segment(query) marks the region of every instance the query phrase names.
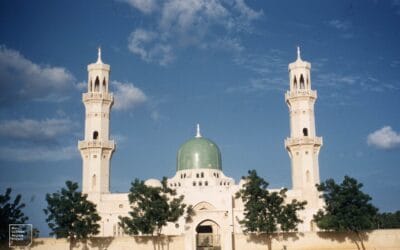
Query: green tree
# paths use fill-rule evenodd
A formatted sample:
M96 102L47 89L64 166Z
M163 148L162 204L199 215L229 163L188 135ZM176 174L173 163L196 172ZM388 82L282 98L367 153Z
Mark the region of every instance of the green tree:
M248 171L248 176L242 177L245 181L243 188L236 193L236 198L241 198L244 203L244 219L239 222L245 227L244 232L253 232L270 234L279 231L287 232L292 231L297 231L297 225L303 221L298 217L297 212L305 208L306 202L300 202L294 199L289 203L285 203L287 189L282 189L278 192L270 192L267 188L269 184L262 178L258 176L255 170Z
M371 197L360 190L363 186L363 183L358 183L356 179L346 176L341 184L336 184L333 179L329 179L317 186L318 191L322 192L322 197L325 201L325 205L323 210L319 210L314 216L314 219L320 229L331 230L341 232L346 232L355 233L363 249L365 248L363 244L363 235L361 232L364 230L373 229L376 225L376 217L378 209L370 203ZM356 240L354 240L358 248L360 248L358 245Z
M19 194L15 197L14 201L11 201L11 195L12 189L8 187L4 195L0 194L0 241L7 241L9 236L9 224L21 224L25 223L29 218L23 214L22 210L25 206L25 204L21 202L21 195Z
M376 222L376 228L379 229L387 229L400 228L400 211L398 211L391 213L392 212L384 213L380 213L377 215Z
M162 229L169 222L176 222L185 212L185 208L187 207L185 220L190 220L191 213L193 215L193 210L191 206L188 207L183 202L184 196L182 195L178 197L175 190L168 188L166 176L164 177L161 183L161 187L154 187L145 185L144 181L136 179L132 183L128 197L129 201L132 206L132 211L129 212L130 217L120 217L120 226L124 229L124 233L136 235L140 233L146 235L154 235L155 232L160 237Z
M70 246L72 246L76 240L86 240L86 238L99 233L99 226L98 222L101 218L97 213L95 204L87 200L87 195L78 191L78 184L70 181L66 181L66 188L63 188L55 193L46 195L47 207L44 211L47 216L46 222L52 231L50 234L54 235L58 238L67 238L70 242Z

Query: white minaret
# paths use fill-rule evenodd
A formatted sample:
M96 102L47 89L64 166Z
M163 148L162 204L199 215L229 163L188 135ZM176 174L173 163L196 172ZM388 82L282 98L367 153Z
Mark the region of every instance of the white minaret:
M298 46L297 51L297 60L289 65L290 90L285 93L285 100L289 108L290 118L290 137L285 140L285 145L291 159L292 177L292 181L293 189L300 191L302 199L308 202L307 208L316 208L321 205L318 193L314 184L320 183L319 172L319 167L318 158L320 149L322 145L322 138L316 136L314 106L317 96L317 92L311 89L311 79L310 75L311 63L301 60L300 49Z
M81 153L83 164L82 191L87 194L91 200L98 199L102 193L109 193L110 164L111 156L115 149L115 143L109 139L110 110L113 103L113 95L108 92L109 81L110 65L103 63L101 57L101 50L99 47L97 62L87 66L88 74L88 92L83 94L82 99L86 109L85 116L85 136L84 140L78 142L78 147Z

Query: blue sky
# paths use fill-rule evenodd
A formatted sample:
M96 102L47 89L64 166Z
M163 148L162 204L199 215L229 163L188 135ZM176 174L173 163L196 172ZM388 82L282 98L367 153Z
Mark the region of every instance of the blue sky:
M195 134L195 123L201 123L202 135L215 141L221 149L224 173L238 180L250 169L255 169L274 187L291 186L290 163L283 141L289 134L289 115L283 96L288 87L287 64L295 60L297 44L301 46L303 59L312 63L312 88L317 90L316 117L317 134L325 139L320 155L320 179L333 178L340 182L345 174L354 177L364 184L364 191L373 196L373 203L383 211L399 210L400 138L400 1L296 1L190 0L50 1L0 1L0 190L3 194L6 187L12 187L15 193L21 193L27 206L24 211L45 236L49 231L44 221L45 194L59 190L68 179L81 183L81 161L76 142L83 138L84 108L81 99L87 77L86 65L96 61L98 45L102 47L103 61L111 65L111 88L116 100L111 113L111 137L116 140L117 148L112 160L111 175L112 192L126 192L133 178L148 179L174 175L178 147Z

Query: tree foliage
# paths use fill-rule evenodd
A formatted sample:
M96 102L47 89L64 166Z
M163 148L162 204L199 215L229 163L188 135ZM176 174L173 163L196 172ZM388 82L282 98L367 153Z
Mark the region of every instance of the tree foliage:
M322 198L324 198L325 202L324 210L320 210L313 216L319 228L324 229L337 231L360 232L361 230L372 229L375 227L375 220L378 209L370 203L371 197L360 190L364 186L353 178L346 176L341 184L336 184L333 179L329 179L319 185L317 184L318 191L322 192Z
M22 210L25 206L25 204L21 202L21 195L19 194L15 197L14 201L11 201L11 195L12 189L8 187L4 195L0 194L0 241L8 240L9 234L8 229L9 231L9 224L21 224L25 223L29 218L23 214Z
M387 229L400 228L400 211L397 211L393 213L390 212L386 213L380 213L377 215L376 222L376 228L379 229Z
M297 212L304 209L306 202L300 202L294 199L289 203L285 203L287 189L282 189L278 192L270 192L267 188L269 184L262 178L258 176L255 170L249 170L248 175L242 178L246 181L243 188L236 193L236 198L241 198L244 203L244 219L239 222L245 227L245 232L270 233L277 232L278 230L286 232L297 230L297 225L303 221L298 217Z
M78 184L67 180L66 187L55 193L46 195L47 207L44 211L47 216L46 222L52 231L50 235L54 235L58 238L67 238L71 241L76 240L85 239L90 236L95 235L99 233L99 226L98 222L101 218L97 213L95 204L87 200L87 195L78 191Z
M167 179L164 177L161 183L161 187L154 187L145 185L144 181L136 179L132 183L128 197L133 210L129 212L130 217L120 217L120 226L124 228L125 233L136 235L140 233L143 234L152 235L156 232L159 236L163 227L167 225L168 222L176 222L185 212L185 208L187 207L187 215L184 219L189 220L193 210L191 206L188 207L183 202L184 196L182 195L178 197L175 190L168 188L167 183Z

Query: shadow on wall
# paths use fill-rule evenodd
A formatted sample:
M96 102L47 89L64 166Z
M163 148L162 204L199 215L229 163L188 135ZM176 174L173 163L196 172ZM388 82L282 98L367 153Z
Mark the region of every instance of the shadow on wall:
M369 237L369 235L367 235L373 231L371 229L370 231L354 232L334 232L336 233L330 232L317 232L317 234L320 238L325 239L329 239L332 241L336 241L341 243L347 241L345 240L349 240L355 244L358 250L365 250L364 242L368 241Z
M251 242L262 245L266 245L268 248L268 250L272 250L272 243L273 241L280 242L285 242L289 241L289 240L293 242L298 240L299 238L304 236L304 233L292 232L290 233L280 233L264 234L266 233L258 234L254 233L248 234L247 241L247 242ZM284 244L283 246L283 250L286 250L286 246Z
M153 245L153 249L156 250L170 250L169 246L173 241L173 237L169 236L161 235L157 235L159 236L133 236L134 239L136 243L140 244L144 244L147 245L150 241Z
M101 237L96 238L91 238L89 242L89 246L91 247L87 249L95 249L97 248L99 250L107 250L110 245L112 242L114 238L112 237Z

